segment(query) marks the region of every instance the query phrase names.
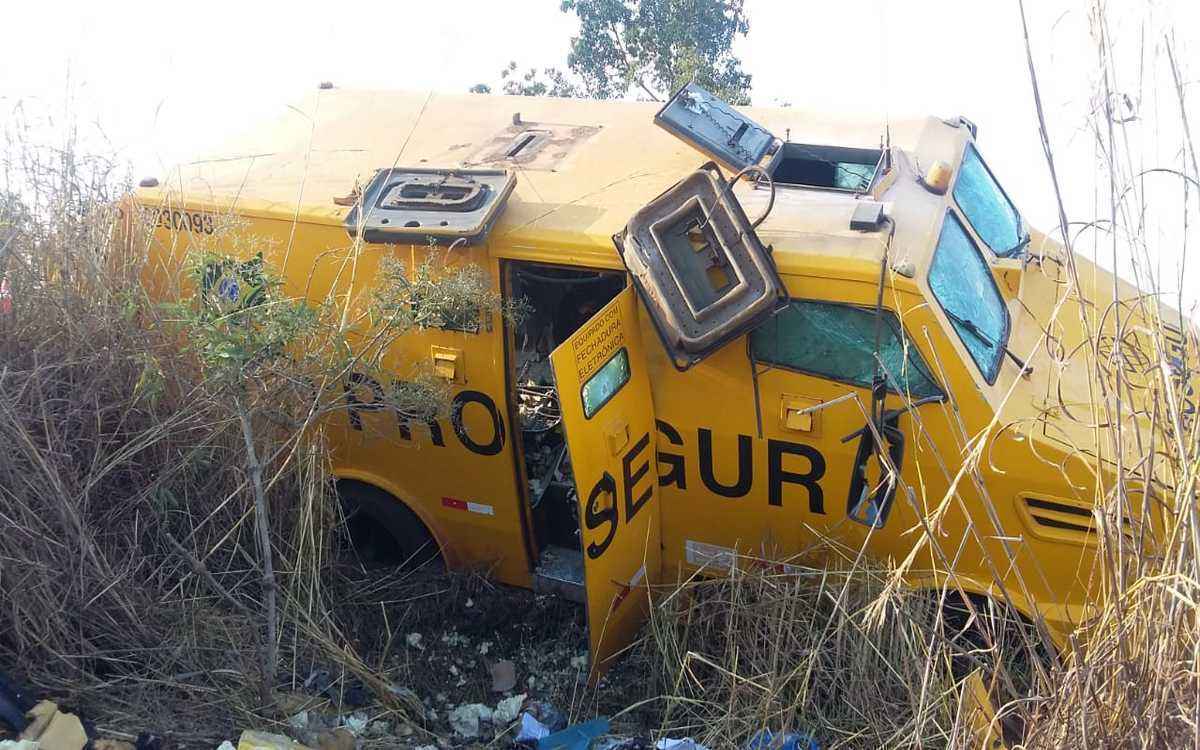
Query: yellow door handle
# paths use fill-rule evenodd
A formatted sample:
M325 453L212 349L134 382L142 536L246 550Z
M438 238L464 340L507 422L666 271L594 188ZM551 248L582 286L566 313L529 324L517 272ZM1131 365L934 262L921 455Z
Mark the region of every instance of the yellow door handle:
M611 455L617 455L627 444L629 440L629 430L628 423L624 420L618 420L609 424L605 429L605 436Z
M431 346L431 356L434 373L438 377L453 382L463 382L461 367L461 350L436 346Z
M783 394L781 398L780 415L780 426L784 429L792 431L811 433L816 434L819 429L819 411L815 408L820 406L822 402L820 400L788 394Z

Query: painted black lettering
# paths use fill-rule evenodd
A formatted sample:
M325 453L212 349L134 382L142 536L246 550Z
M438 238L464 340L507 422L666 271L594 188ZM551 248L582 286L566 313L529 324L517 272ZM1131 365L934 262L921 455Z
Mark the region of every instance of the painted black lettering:
M423 422L428 427L431 442L434 446L445 447L443 432L440 423L435 419L428 419ZM401 413L397 412L397 427L400 437L407 441L412 441L411 421Z
M768 443L768 474L769 494L768 501L770 505L782 506L784 483L790 483L805 487L808 491L809 509L812 513L824 514L823 492L819 482L826 470L826 463L823 455L815 447L780 440L770 439ZM783 458L786 454L805 457L810 463L810 470L804 474L783 469Z
M589 543L586 549L589 558L596 559L600 557L611 544L616 534L618 523L618 513L616 505L616 487L614 478L606 471L593 487L589 494L585 509L585 525L591 531L597 530L607 524L608 528L607 534L599 544ZM599 508L600 498L607 494L612 500L611 504L604 508Z
M360 412L365 411L377 411L382 408L382 404L384 397L383 389L380 383L373 378L361 373L354 372L350 373L344 386L344 391L347 404L347 410L350 426L357 431L363 430ZM364 402L357 395L365 385L371 392L373 398L372 402Z
M451 420L454 431L465 448L479 455L497 455L503 448L505 436L503 423L496 405L488 395L477 391L467 390L460 392L454 397L451 408ZM491 440L486 443L479 443L467 433L463 418L463 410L468 403L476 403L482 405L491 417L493 434Z
M665 474L660 472L658 480L660 487L675 486L682 490L686 488L685 460L682 455L664 452L660 449L657 453L657 460L660 466L666 466L670 468ZM656 419L656 426L658 431L672 446L683 446L683 441L681 435L675 428L665 421Z
M745 496L749 491L753 478L752 445L750 436L738 434L738 470L737 479L733 485L722 485L715 477L713 461L712 431L705 428L699 428L699 465L701 479L707 489L714 493L725 497L734 498Z
M639 455L646 450L649 444L649 434L647 433L623 456L622 463L626 517L626 523L630 522L644 505L651 499L653 492L653 484L648 485L636 500L632 499L635 485L648 474L650 465L648 458L642 460L636 470L631 472L632 465Z

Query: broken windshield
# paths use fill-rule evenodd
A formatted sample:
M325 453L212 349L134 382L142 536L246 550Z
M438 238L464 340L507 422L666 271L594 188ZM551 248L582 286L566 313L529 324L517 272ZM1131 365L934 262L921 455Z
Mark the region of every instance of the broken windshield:
M1023 229L1020 216L982 160L973 144L968 143L953 192L954 200L979 237L999 257L1009 257L1019 254L1028 242L1028 235Z
M1008 314L987 263L953 211L948 210L929 271L929 287L965 346L989 384L994 382L1007 344L1009 321Z

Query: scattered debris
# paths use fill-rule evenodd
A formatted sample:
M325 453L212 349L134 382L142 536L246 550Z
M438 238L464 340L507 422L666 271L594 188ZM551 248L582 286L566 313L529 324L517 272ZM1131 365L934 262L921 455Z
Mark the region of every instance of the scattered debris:
M91 746L92 750L135 750L134 744L123 740L107 738L94 739Z
M40 750L81 750L89 739L80 719L76 715L60 711L56 703L44 700L34 706L26 715L30 722L21 733L19 739L34 742Z
M367 736L375 738L386 736L392 732L393 727L391 723L383 720L377 720L371 722L368 726L366 732ZM402 725L396 729L401 732L411 733L411 728L406 725Z
M370 721L366 713L358 711L342 718L342 726L349 731L352 735L356 737L364 733Z
M422 634L418 632L414 632L407 634L406 641L409 647L419 650L424 650L424 646L422 644Z
M251 730L246 730L241 735L236 750L310 750L306 746L297 742L286 736Z
M605 738L591 746L591 750L649 750L653 747L648 738L642 737L614 737Z
M542 701L535 701L528 704L527 710L533 718L546 727L549 733L555 732L565 728L567 720L565 715L549 703Z
M777 735L766 728L756 733L745 746L745 750L820 750L820 744L809 735L793 732L785 732Z
M502 693L510 691L516 686L516 671L515 664L509 660L503 660L490 665L489 670L492 680L492 684L491 688L493 692Z
M518 694L502 700L498 703L493 713L492 721L497 726L506 726L516 720L527 697L527 694Z
M606 718L598 718L572 726L544 737L538 740L537 750L587 750L591 741L609 732L610 724Z
M655 744L656 750L708 750L705 746L695 742L691 737L686 738L665 738L658 740Z
M477 738L480 734L481 722L491 722L493 710L487 705L475 703L460 705L449 714L450 728L458 735L465 738Z
M516 743L534 743L551 734L551 729L534 717L528 712L523 712L520 717L521 721L519 729L515 739Z
M303 710L288 717L287 724L293 728L299 730L306 730L310 725L311 719L308 710Z

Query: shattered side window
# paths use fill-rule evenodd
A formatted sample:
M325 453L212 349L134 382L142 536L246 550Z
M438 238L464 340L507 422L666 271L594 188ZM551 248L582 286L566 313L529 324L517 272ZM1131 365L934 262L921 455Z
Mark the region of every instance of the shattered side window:
M947 212L929 272L930 288L958 335L989 384L995 381L1007 343L1009 324L1008 312L987 264L977 247L953 212Z
M1009 200L980 157L974 145L968 143L953 192L954 200L979 237L999 257L1008 257L1019 254L1027 242L1019 213Z
M787 308L751 333L751 347L754 358L759 361L866 388L871 386L876 368L875 350L876 334L875 309L794 299ZM884 311L884 324L880 332L880 355L891 392L907 394L913 400L942 394L918 352L903 336L901 327L894 313Z

